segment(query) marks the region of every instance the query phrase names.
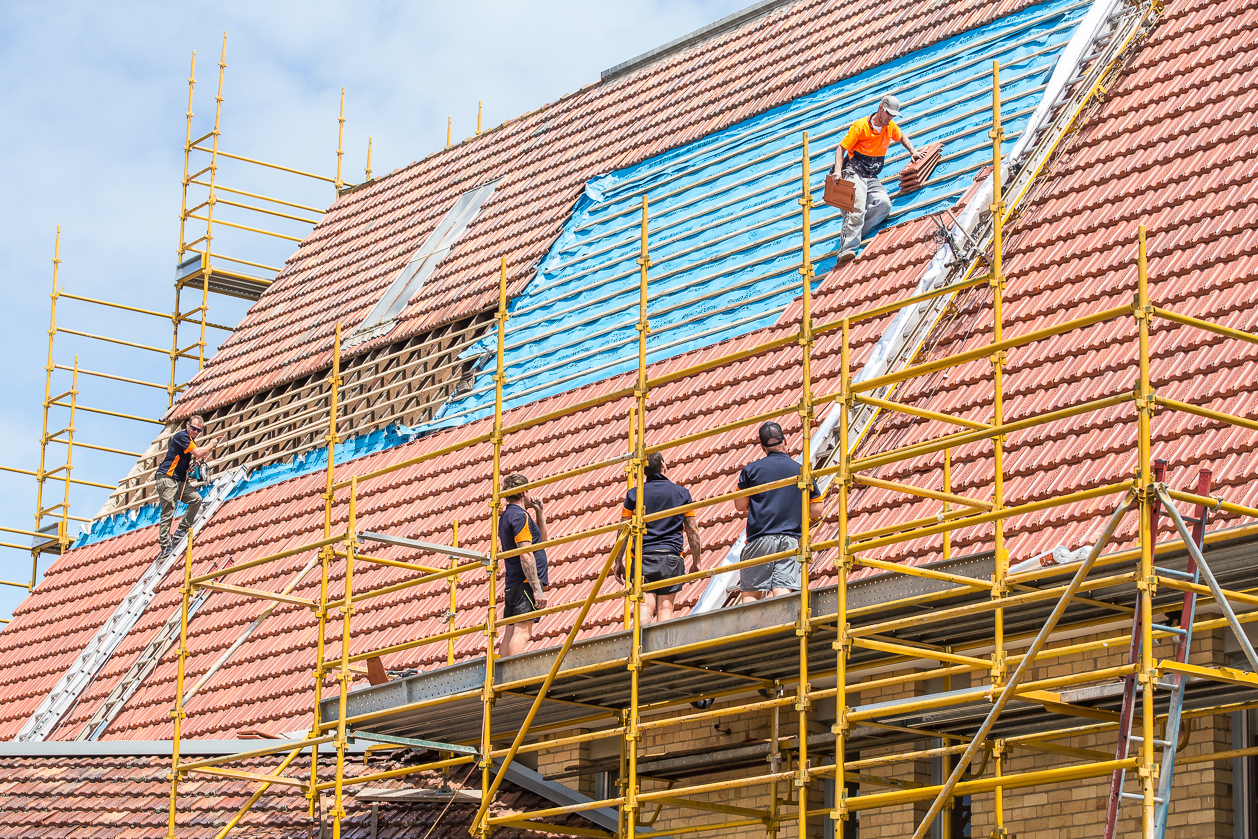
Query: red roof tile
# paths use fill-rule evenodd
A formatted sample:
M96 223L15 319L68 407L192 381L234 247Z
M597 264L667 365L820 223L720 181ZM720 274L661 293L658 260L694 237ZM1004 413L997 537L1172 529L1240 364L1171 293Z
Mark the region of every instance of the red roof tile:
M0 760L0 814L7 839L47 839L53 835L83 839L129 837L156 839L166 836L169 795L169 756L148 755L121 757L25 757ZM372 807L348 794L341 835L351 839L406 839L430 832L433 839L463 839L477 810L474 803L401 803L378 803L376 831L372 831ZM184 839L200 839L215 836L230 815L241 807L256 786L244 782L195 774L181 784L176 835ZM309 839L311 829L306 800L297 788L276 785L254 805L241 827L248 835L268 839ZM497 815L550 806L550 802L505 782L491 809ZM439 788L441 780L438 772L425 772L374 786ZM259 773L273 771L279 759L258 759L229 766ZM502 827L494 832L509 839L539 839L553 834ZM309 777L309 758L295 760L286 773L289 777ZM351 777L367 771L360 761L347 761L346 771ZM373 761L370 772L402 766L391 761ZM561 823L589 827L589 822L572 815ZM335 763L321 760L321 772L329 772ZM456 770L451 781L457 784L462 773Z

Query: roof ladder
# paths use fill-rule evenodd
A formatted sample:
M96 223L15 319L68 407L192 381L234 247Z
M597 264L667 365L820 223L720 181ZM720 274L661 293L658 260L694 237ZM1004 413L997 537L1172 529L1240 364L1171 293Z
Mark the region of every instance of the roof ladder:
M1164 516L1174 523L1190 553L1186 571L1154 566L1156 575L1185 580L1195 585L1204 577L1219 606L1227 617L1252 667L1258 670L1258 659L1203 556L1207 509L1204 505L1196 506L1191 532L1165 492L1166 461L1155 462L1154 475L1157 491L1150 510L1155 538L1160 517ZM1176 756L1180 746L1182 714L1187 675L1183 673L1170 673L1153 685L1153 689L1170 689L1170 694L1163 737L1154 741L1154 747L1162 749L1152 837L1163 839L1168 819ZM1131 744L1143 745L1142 737L1132 732L1138 689L1136 675L1125 676L1115 760L1127 760ZM1198 594L1188 590L1183 597L1178 627L1153 624L1152 629L1175 636L1175 653L1171 661L1186 665L1190 648ZM1144 794L1124 791L1126 771L1118 768L1112 775L1108 801L1104 839L1115 839L1121 804L1125 801L1144 801ZM1129 656L1130 663L1139 664L1141 629L1140 593L1137 600ZM1212 474L1209 469L1201 469L1195 494L1209 498Z
M186 548L186 537L179 540L168 554L156 558L77 657L25 724L15 739L19 741L43 741L54 732L64 715L71 709L142 615L152 601L158 586ZM245 468L239 468L213 481L192 528L193 533L199 532L247 475Z
M152 672L165 654L178 640L182 622L181 610L177 609L148 644L101 705L84 726L75 739L81 741L98 739L142 683ZM190 602L188 610L188 621L192 618L212 592L203 588Z

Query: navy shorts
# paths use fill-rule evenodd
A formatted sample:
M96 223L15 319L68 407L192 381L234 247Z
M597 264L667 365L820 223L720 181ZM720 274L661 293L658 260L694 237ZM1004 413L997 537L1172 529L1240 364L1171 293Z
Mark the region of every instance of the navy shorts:
M504 595L504 619L536 611L536 599L530 584L526 581L518 585L506 588ZM540 620L540 617L534 619L534 623Z
M664 552L648 552L644 554L643 571L643 577L644 585L664 580L685 574L685 568L683 559L675 554ZM650 590L646 594L665 595L676 594L682 590L684 584L680 583ZM633 574L633 566L631 562L628 574Z

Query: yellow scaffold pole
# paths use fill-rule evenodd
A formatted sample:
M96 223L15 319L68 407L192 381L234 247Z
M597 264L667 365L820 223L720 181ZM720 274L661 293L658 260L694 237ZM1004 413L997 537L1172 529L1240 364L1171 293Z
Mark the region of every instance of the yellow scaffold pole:
M186 114L186 125L180 221L180 243L178 253L177 264L182 264L188 251L187 238L187 222L190 215L188 208L188 189L192 179L190 175L190 160L192 148L192 128L196 54L195 49L192 53L190 73L188 81L188 104ZM170 379L167 387L168 395L168 407L173 406L177 385L177 361L180 355L179 338L179 327L181 319L181 298L182 282L176 282L174 310L171 315L172 327L172 344L170 352ZM202 268L205 262L204 256L202 260Z
M216 188L219 157L219 145L221 134L221 115L223 100L223 92L226 64L225 60L227 35L225 31L223 38L222 49L220 60L210 167L210 181L206 212L206 233L204 247L204 258L202 263L200 316L198 348L198 372L204 367L206 356L206 334L209 300L209 281L211 270L213 233L212 228L217 197ZM182 314L177 309L176 317L182 320Z
M801 301L802 307L799 340L801 352L801 396L798 410L801 426L801 469L799 484L802 505L800 551L800 611L796 630L799 640L799 673L796 709L798 716L798 757L795 783L798 808L798 830L801 837L806 836L809 781L809 762L807 745L808 717L811 702L808 663L808 647L812 629L810 599L812 470L810 436L812 431L813 411L811 384L811 350L813 342L811 314L811 285L814 272L810 254L810 224L812 207L808 134L804 132L802 138L802 182L799 203L802 209L802 253L800 270L802 293Z
M192 583L192 563L194 535L191 526L187 532L183 583L181 589L180 633L177 660L175 702L171 714L173 726L172 735L172 767L170 775L171 785L169 805L167 839L175 839L178 790L180 775L180 744L182 733L182 724L186 716L184 709L184 684L189 651L187 642L188 636L189 610L193 588Z
M342 614L342 632L339 667L337 676L339 683L339 711L337 733L334 743L337 755L334 793L333 818L333 839L340 839L344 810L344 776L346 753L348 747L347 712L349 685L353 675L350 665L351 623L353 611L353 579L355 552L358 545L356 536L357 492L357 477L351 477L347 530L343 543L345 559L344 586L344 601L340 607Z
M1152 602L1155 591L1155 579L1153 569L1153 535L1150 514L1154 490L1151 457L1151 424L1154 396L1150 380L1149 329L1153 311L1149 301L1145 226L1141 224L1138 228L1138 286L1133 314L1138 327L1139 373L1136 402L1138 425L1138 470L1136 478L1139 510L1140 568L1137 587L1140 591L1140 664L1138 676L1142 699L1140 752L1137 771L1143 794L1141 812L1142 836L1152 839L1154 830L1158 781L1156 775L1154 721L1154 692L1156 673L1153 644L1153 621Z
M847 794L845 779L846 746L848 727L847 717L848 713L846 682L848 658L851 648L850 628L848 621L847 588L848 577L853 567L848 545L848 495L852 484L850 469L850 413L853 403L851 390L850 349L850 321L844 317L841 324L841 378L840 393L835 409L840 410L838 448L839 458L837 515L838 521L836 616L837 637L833 645L836 652L836 720L832 730L835 736L835 773L834 808L830 813L836 837L844 835L844 823L848 817Z
M60 295L59 280L59 251L60 229L59 224L56 229L53 263L53 287L51 295L50 317L48 333L48 347L45 371L45 394L43 402L43 413L39 467L37 475L37 500L35 512L35 531L40 532L44 510L44 489L46 481L47 456L47 447L50 441L48 420L52 402L51 379L56 366L53 356L54 341L57 330L56 319L56 307ZM32 550L32 571L30 587L33 588L37 579L40 548ZM67 473L65 485L68 490L70 477ZM63 540L62 546L63 552L66 546Z
M1003 294L1005 283L1002 267L1004 201L1002 170L1003 163L1002 146L1004 135L1001 119L1000 61L993 60L992 122L990 134L992 140L993 194L991 209L993 222L993 252L990 283L993 291L993 345L1003 340ZM998 602L1007 596L1008 554L1004 540L1004 519L998 519L994 525L994 566L991 595ZM994 690L1005 682L1007 667L1005 645L1005 612L1004 607L995 609L991 680ZM993 424L998 427L1004 424L1003 405L1003 373L1006 353L1002 350L992 353L993 377ZM1003 435L993 437L993 512L1003 508ZM993 830L993 839L1004 837L1003 813L997 811L994 816L997 827ZM994 800L1003 804L1003 795L998 794Z
M487 610L485 623L486 649L486 672L482 698L481 770L482 801L488 805L487 797L493 781L492 742L492 711L495 697L494 684L496 653L496 584L499 565L498 555L501 549L498 538L497 519L501 502L501 476L503 433L503 393L506 379L504 368L505 332L508 319L507 304L507 264L504 256L500 263L498 311L496 315L497 331L495 382L495 404L492 436L493 454L491 497L489 518L490 530L490 555ZM482 818L477 829L480 839L489 839L492 828L488 818Z
M456 627L457 609L457 590L459 578L459 574L454 574L449 581L449 609L447 615L447 623L448 631L451 635L447 648L447 665L453 665L455 661L455 647L456 639L454 635ZM459 548L459 521L454 519L452 531L452 547ZM456 555L449 556L451 570L459 567L459 559Z
M648 226L649 213L647 197L643 194L641 204L639 275L638 368L635 389L636 432L634 436L633 473L637 499L631 525L633 543L632 562L632 577L629 588L632 613L631 648L628 665L630 676L630 705L625 736L628 774L623 803L624 821L629 839L636 836L639 787L638 766L638 747L641 736L640 679L643 665L641 656L643 587L643 541L645 529L645 414L648 391L646 360L649 329L648 310L648 274L651 263L649 255Z
M324 667L329 596L329 583L330 567L334 557L334 546L326 543L320 550L320 583L319 606L316 614L318 625L316 640L316 661L314 673L314 702L313 721L310 738L316 741L311 746L310 783L308 790L309 806L308 812L312 821L321 816L317 789L318 739L322 733L320 714L323 687L326 671ZM338 440L337 433L338 398L341 381L340 368L341 325L338 321L335 328L332 364L328 380L329 398L328 430L325 436L328 451L325 485L323 535L324 541L331 540L335 491L335 451Z

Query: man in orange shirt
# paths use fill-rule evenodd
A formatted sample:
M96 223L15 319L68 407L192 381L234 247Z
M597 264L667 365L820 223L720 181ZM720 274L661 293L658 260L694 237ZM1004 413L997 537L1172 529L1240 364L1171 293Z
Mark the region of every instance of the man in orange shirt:
M879 177L891 141L899 142L915 161L922 156L903 133L895 121L900 115L900 102L896 96L889 94L882 97L876 113L853 123L836 152L835 172L855 184L854 210L845 213L840 243L839 264L853 260L862 239L890 213L891 202Z

